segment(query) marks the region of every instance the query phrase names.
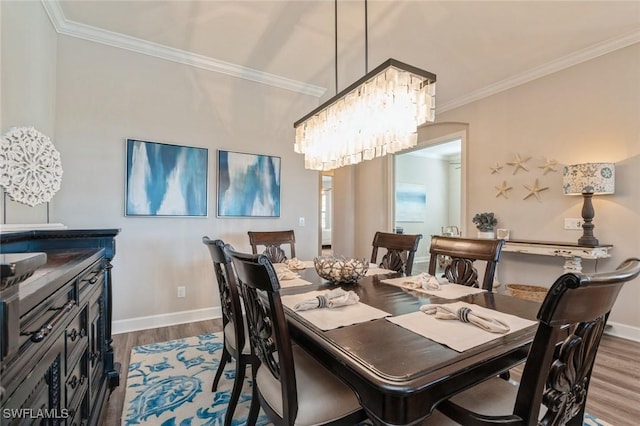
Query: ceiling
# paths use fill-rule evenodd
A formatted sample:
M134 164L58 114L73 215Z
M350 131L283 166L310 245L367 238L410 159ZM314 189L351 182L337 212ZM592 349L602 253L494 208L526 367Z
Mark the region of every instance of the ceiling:
M368 53L368 70L390 57L437 74L438 79L437 108L455 106L499 91L640 41L640 1L401 1L369 0L367 4L368 43L365 43L365 1L338 0L337 24L338 40L338 91L365 74L365 49ZM97 28L301 82L326 88L325 99L335 94L334 1L329 0L267 1L58 1L64 22Z

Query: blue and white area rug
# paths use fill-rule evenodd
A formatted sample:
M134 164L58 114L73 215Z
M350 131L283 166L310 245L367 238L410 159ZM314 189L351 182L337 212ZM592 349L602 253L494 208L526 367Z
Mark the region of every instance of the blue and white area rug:
M158 343L134 347L132 351L128 373L122 421L122 425L177 426L214 426L223 425L227 406L230 398L235 376L235 361L227 363L216 393L210 390L223 351L222 333L216 333ZM251 369L247 366L244 384L234 415L233 426L245 425L251 401ZM583 426L613 426L587 414ZM257 422L258 426L271 424L261 409Z

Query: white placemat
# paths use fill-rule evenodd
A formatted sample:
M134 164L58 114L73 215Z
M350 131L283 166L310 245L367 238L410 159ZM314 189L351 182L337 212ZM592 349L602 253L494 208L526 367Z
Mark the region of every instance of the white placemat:
M507 323L511 330L506 334L497 334L486 331L472 324L462 322L458 320L446 320L436 319L433 315L429 315L419 311L412 313L389 318L387 320L422 336L447 346L459 352L467 350L506 335L536 324L536 322L486 308L478 305L461 302L446 304L455 310L464 306L479 313L492 316Z
M370 276L382 274L386 274L397 273L397 271L385 269L383 268L377 267L371 268L371 267L366 271L366 276Z
M473 287L450 283L442 284L440 285L440 289L433 289L433 290L421 288L413 288L404 283L412 277L400 277L398 278L393 278L381 280L381 282L403 288L412 290L446 299L457 299L465 296L483 292L487 291L486 290Z
M386 317L391 314L360 302L356 304L334 308L323 308L304 311L296 311L297 314L309 321L322 330L329 330L341 327L369 321ZM281 299L283 304L291 309L298 303L328 292L328 291L313 291L301 294L282 296Z
M312 283L308 281L301 278L294 278L296 279L283 280L279 280L280 286L282 288L286 288L298 286L308 285L312 284Z
M300 261L302 267L298 269L294 268L288 268L287 264L280 262L282 263L273 263L273 265L275 269L282 268L287 268L294 271L301 270L309 268L314 268L314 261L312 260L303 260L305 261Z

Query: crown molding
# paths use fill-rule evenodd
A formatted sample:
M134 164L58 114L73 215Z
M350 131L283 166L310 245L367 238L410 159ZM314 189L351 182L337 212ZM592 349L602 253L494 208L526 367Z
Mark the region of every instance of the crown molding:
M239 65L215 59L183 50L170 47L76 22L66 19L58 1L54 0L41 0L44 7L57 33L90 41L191 66L240 78L320 98L325 92L327 88L301 82Z
M640 29L633 32L598 43L538 67L533 68L527 71L484 87L461 97L452 100L436 107L436 112L439 113L457 108L467 104L518 86L543 77L581 63L640 42Z
M301 82L197 54L90 26L66 19L60 6L58 0L41 0L44 7L55 29L58 33L139 53L244 79L316 97L322 97L327 89L322 87ZM627 34L601 42L540 66L484 87L435 107L437 113L448 111L507 90L628 46L640 42L640 29Z

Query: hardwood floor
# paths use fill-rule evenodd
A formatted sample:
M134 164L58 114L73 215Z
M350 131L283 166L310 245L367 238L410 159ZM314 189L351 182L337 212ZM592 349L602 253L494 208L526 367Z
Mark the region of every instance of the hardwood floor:
M600 346L592 376L587 403L587 411L615 426L637 426L640 416L640 343L605 335ZM134 346L221 331L222 327L221 319L212 320L117 335L113 335L116 361L122 364L120 386L111 394L101 426L120 426L125 393L127 372L131 350ZM512 370L512 377L517 380L521 371L520 367Z

